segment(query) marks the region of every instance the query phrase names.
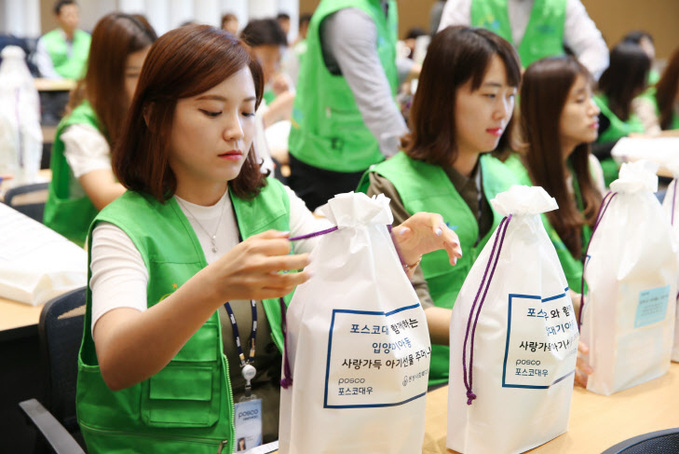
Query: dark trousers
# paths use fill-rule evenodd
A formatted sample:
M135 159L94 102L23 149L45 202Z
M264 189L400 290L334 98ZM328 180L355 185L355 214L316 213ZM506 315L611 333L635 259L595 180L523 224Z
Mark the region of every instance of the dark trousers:
M289 160L290 169L291 173L288 179L288 185L306 204L311 211L324 204L332 197L337 194L354 191L357 187L364 172L365 171L353 172L336 172L314 167L303 162L290 155Z

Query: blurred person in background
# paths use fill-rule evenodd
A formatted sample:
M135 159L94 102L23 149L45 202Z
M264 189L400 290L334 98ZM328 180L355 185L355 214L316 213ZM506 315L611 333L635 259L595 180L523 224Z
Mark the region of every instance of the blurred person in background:
M34 60L41 77L53 79L71 79L76 80L82 77L86 68L91 40L90 34L78 28L79 22L79 5L73 0L59 0L54 7L54 14L59 27L43 35L38 41Z

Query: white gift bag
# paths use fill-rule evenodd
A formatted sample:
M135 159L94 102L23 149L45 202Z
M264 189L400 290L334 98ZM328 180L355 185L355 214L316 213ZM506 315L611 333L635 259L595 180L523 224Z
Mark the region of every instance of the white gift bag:
M582 340L589 346L588 361L594 371L589 377L587 389L596 393L608 395L663 375L669 369L675 320L677 285L677 255L670 225L654 193L657 189L657 165L647 160L622 165L619 178L611 184L611 193L604 199L588 249L584 275L588 290L581 319Z
M279 446L280 454L341 453L371 453L410 454L421 452L424 435L425 405L430 357L430 341L424 312L413 288L404 272L387 227L393 221L388 199L382 195L372 199L360 192L337 195L318 210L339 228L322 236L312 253L308 269L314 274L310 280L297 288L287 312L286 352L292 374L292 385L281 391Z
M557 209L556 201L540 187L513 186L492 200L493 207L505 217L484 248L468 274L453 308L450 329L450 364L447 447L463 453L514 453L527 451L548 441L567 431L579 335L566 279L555 250L541 221L540 213Z
M679 178L679 165L674 164L671 168L674 175L674 179L670 184L667 189L662 205L664 211L671 224L675 242L679 243L679 188L677 188L677 178ZM674 340L671 360L679 363L679 311L676 311L675 316ZM678 297L677 302L679 302L679 294Z
M40 103L38 93L33 80L24 59L25 53L19 46L7 46L2 51L2 63L0 67L0 174L11 174L15 178L10 182L11 186L36 182L42 155L42 132L40 124Z
M87 252L51 229L6 205L0 203L0 297L33 305L40 305L61 294L87 285Z

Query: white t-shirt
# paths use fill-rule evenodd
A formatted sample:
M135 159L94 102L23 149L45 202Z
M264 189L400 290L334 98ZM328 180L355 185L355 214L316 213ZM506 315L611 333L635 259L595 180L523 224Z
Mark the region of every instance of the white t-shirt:
M64 145L64 156L76 179L94 170L105 169L111 170L111 152L110 147L106 139L99 130L87 124L75 124L66 128L62 133L60 137Z
M92 271L90 286L92 290L92 331L99 317L111 310L122 307L127 307L143 311L147 309L147 287L149 276L141 255L129 237L118 227L109 223L98 223L93 232L90 267ZM193 204L177 197L177 202L192 226L200 243L208 264L212 263L239 243L239 233L227 191L216 205L207 207ZM316 218L307 208L303 201L297 197L293 191L285 187L290 200L290 237L302 235L325 229L331 226L329 220ZM295 242L295 251L303 253L311 251L319 238L311 238ZM216 253L212 251L212 244L210 238L214 233L216 237Z

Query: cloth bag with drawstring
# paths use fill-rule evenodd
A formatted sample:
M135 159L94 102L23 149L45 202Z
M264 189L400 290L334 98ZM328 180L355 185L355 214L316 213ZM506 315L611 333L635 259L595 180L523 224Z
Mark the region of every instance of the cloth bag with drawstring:
M673 180L667 188L662 204L663 209L672 226L672 230L676 243L679 244L679 189L677 186L679 178L679 162L674 162L667 166L672 172L673 176ZM679 310L676 310L675 317L674 340L671 360L675 362L679 362ZM677 304L679 304L679 293L677 296ZM678 292L679 290L679 282L678 284ZM679 273L677 277L679 278Z
M279 452L285 454L331 453L338 454L374 453L407 454L421 452L424 437L425 403L431 350L425 315L414 290L404 271L388 229L393 220L389 207L389 199L382 195L372 198L360 193L347 193L336 196L318 210L338 228L321 236L310 257L311 279L297 288L288 309L285 322L287 329L280 411Z
M540 214L557 209L557 202L541 187L514 186L499 195L490 203L504 217L469 272L453 307L450 329L450 360L447 447L462 453L485 454L524 452L543 444L567 431L579 335L565 276L554 247L543 226Z
M656 173L658 165L648 160L622 164L618 179L611 183L611 192L604 198L588 248L583 276L588 288L581 320L582 341L589 346L588 362L594 370L588 378L587 389L598 394L609 395L663 375L669 370L674 334L677 287L677 251L670 224L655 194L658 185Z

